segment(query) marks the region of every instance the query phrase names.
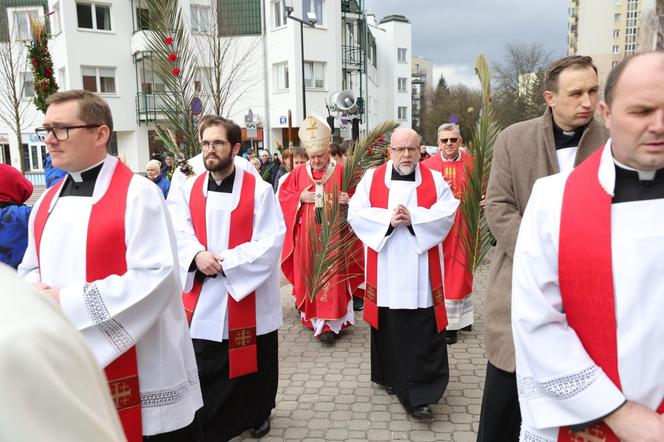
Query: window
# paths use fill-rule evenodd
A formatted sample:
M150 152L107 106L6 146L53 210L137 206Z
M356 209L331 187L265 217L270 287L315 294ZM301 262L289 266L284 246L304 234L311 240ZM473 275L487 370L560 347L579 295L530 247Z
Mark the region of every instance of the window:
M616 29L614 29L613 32L613 38L618 38L620 35L620 30Z
M93 67L81 67L81 72L83 85L83 89L93 92L98 92L102 94L116 94L115 77L115 68Z
M198 32L203 33L210 32L211 28L211 12L209 6L199 5L191 5L191 28L192 32Z
M50 28L52 35L56 35L61 32L60 13L60 7L58 2L55 2L51 10L51 15L49 16L49 20Z
M308 13L313 12L316 17L316 25L324 25L323 14L323 0L303 0L303 12L302 17L304 20L308 20Z
M22 96L27 98L34 97L35 93L33 84L33 75L31 72L23 73L23 83L22 88L23 86Z
M621 17L621 14L620 13L616 13L615 15L614 13L614 22L619 22Z
M305 87L310 88L321 89L325 88L325 63L317 62L304 62L304 77Z
M272 18L272 22L273 28L277 28L283 26L285 26L286 22L284 7L283 0L273 0L271 4Z
M258 35L262 34L262 18L263 0L224 0L211 3L216 6L216 14L211 17L212 21L216 19L218 32L218 36Z
M619 63L619 61L615 60L613 61L612 62L612 69L616 67Z
M407 63L407 49L405 48L398 48L398 62L401 63Z
M403 77L399 77L398 80L398 91L401 92L406 92L407 90L407 78Z
M95 4L77 3L76 5L77 11L78 29L86 29L110 31L111 27L110 6L108 5Z
M405 106L399 106L398 109L398 119L401 120L406 120L407 118L407 107Z
M274 83L276 91L284 91L289 89L289 78L288 65L287 61L282 63L278 63L274 65Z
M635 43L625 44L625 54L631 54L635 52L636 50L636 45Z
M15 40L19 40L23 41L32 39L30 19L38 18L41 12L36 8L31 8L29 9L17 9L12 11L12 38Z
M619 52L619 46L617 45L613 45L612 49L612 53L614 54L618 54Z
M142 31L150 29L149 10L145 8L138 7L135 9L136 25L135 31Z

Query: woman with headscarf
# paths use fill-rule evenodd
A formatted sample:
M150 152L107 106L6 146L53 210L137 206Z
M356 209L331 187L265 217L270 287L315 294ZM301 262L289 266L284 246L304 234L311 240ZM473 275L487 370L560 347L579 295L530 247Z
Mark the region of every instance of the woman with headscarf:
M22 260L27 246L28 234L28 222L32 206L23 205L33 193L33 185L17 169L5 164L0 164L0 261L16 269Z

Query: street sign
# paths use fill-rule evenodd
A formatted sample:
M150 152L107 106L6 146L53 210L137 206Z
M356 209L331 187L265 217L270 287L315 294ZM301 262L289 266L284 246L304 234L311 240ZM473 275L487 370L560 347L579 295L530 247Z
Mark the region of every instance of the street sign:
M448 118L448 122L451 123L455 124L459 124L461 120L459 116L456 114L451 114Z
M279 124L285 124L283 125L287 124L287 116L280 116L279 119Z
M194 96L192 99L190 104L192 113L195 117L196 116L200 115L203 111L203 103L199 96Z
M257 137L258 133L257 128L257 123L255 122L247 122L246 124L246 128L247 138L252 139L258 138Z

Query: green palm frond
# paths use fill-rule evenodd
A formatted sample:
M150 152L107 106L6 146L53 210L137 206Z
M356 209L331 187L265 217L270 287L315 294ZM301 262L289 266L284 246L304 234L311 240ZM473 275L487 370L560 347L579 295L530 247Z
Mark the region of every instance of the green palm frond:
M176 133L181 141L181 151L187 157L195 156L199 151L197 129L191 110L191 100L196 94L194 87L195 69L196 65L190 41L190 34L181 8L177 0L144 0L150 17L150 31L146 31L148 50L151 54L154 74L165 85L166 93L160 96L162 100L162 112L168 124ZM173 61L169 61L168 54L175 54L177 58ZM173 69L179 69L179 73L174 73ZM168 39L172 39L172 43L167 43Z
M347 206L341 206L338 202L338 190L335 185L329 204L325 204L322 209L321 224L310 223L308 235L309 244L308 253L299 264L301 272L304 276L306 291L309 300L313 302L315 295L328 286L334 277L343 274L344 276L335 280L334 284L344 284L350 279L358 275L348 273L346 265L346 258L352 249L356 238L347 221ZM387 133L399 126L397 121L386 121L376 126L367 134L355 143L344 162L341 192L347 192L355 187L368 168L382 164L384 160L383 150L386 146L385 138Z
M482 94L482 107L478 121L472 136L472 142L470 146L470 152L473 157L473 163L472 168L466 168L467 186L463 204L461 210L468 227L467 232L462 232L461 238L467 253L471 258L470 263L470 271L474 273L482 260L489 251L493 242L493 236L490 230L481 204L486 192L491 166L493 144L501 130L494 115L491 104L491 87L489 67L484 56L481 53L476 62L476 73L480 79Z

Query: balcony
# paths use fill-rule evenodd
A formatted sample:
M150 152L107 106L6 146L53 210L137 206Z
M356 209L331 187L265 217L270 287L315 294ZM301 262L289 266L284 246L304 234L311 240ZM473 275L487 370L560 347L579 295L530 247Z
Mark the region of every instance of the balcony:
M138 124L160 121L165 121L166 119L165 112L167 109L166 103L171 92L159 92L153 93L139 92L136 96L136 112Z

